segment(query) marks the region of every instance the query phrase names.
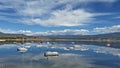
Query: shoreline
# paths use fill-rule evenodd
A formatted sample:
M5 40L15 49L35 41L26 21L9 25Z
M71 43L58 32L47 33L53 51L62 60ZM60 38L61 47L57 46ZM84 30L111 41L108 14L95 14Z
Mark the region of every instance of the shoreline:
M48 41L53 42L51 41L55 42L59 41L58 42L60 41L65 42L65 41L72 42L72 41L79 42L99 42L103 43L101 42L114 43L120 43L120 40L89 40L77 39L78 40L74 39L53 39L55 40L51 39L32 39L28 40L29 39L23 41L26 42L47 42ZM22 44L23 40L21 39L9 39L5 40L7 39L3 39L1 40L0 38L0 43L5 42L21 42Z

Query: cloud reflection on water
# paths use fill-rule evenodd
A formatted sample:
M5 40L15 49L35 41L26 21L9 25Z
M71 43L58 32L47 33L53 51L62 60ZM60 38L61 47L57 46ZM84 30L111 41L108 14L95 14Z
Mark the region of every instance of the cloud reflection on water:
M19 57L15 60L21 61L21 63L15 62L16 61L12 62L4 63L4 64L6 67L7 68L14 68L15 67L16 68L40 68L38 67L45 68L80 68L80 67L84 68L88 68L92 66L92 65L87 62L86 60L81 57L82 55L75 54L69 53L65 53L67 54L62 54L58 57L48 57L48 59L43 56L42 54L34 55L28 54L24 54L16 56L17 57ZM9 58L11 58L11 62L13 59L14 58L10 57ZM6 59L7 57L5 58L3 59ZM15 66L13 67L11 66Z
M21 53L14 52L10 52L10 50L14 47L16 47L16 44L12 45L10 43L10 45L8 44L4 46L0 46L0 51L3 48L9 48L8 51L11 54L3 54L3 56L0 56L0 64L4 64L5 66L5 68L92 68L96 67L98 68L103 67L101 68L105 67L104 68L108 65L107 64L103 66L98 64L96 64L94 63L101 61L99 60L106 61L110 59L112 58L107 59L96 57L93 56L97 54L103 53L101 54L109 54L111 55L120 57L120 49L113 48L101 46L89 45L82 45L78 44L80 45L72 44L57 44L57 43L53 45L52 44L48 44L40 45L42 46L37 48L36 45L38 45L33 43L29 45L33 47L31 47L31 51L29 51L26 53L21 54ZM52 50L56 50L56 49L64 51L65 52L60 52L60 55L57 57L47 57L49 58L44 57L43 53L47 51L42 51L43 48L44 50L44 48ZM90 54L89 54L90 52L91 50L94 55ZM117 64L115 65L118 65L115 61L113 61ZM92 56L90 57L88 55ZM87 56L88 56L89 57L85 57ZM3 49L2 51L4 51Z
M111 55L120 57L120 49L113 48L105 47L100 47L92 50L97 53L111 54L109 55Z

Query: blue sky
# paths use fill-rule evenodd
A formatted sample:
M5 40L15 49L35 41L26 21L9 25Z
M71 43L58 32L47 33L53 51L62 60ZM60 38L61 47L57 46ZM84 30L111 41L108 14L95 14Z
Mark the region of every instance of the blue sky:
M18 33L30 35L63 35L67 34L72 35L97 34L107 33L120 32L120 0L1 0L0 3L0 32L11 33Z

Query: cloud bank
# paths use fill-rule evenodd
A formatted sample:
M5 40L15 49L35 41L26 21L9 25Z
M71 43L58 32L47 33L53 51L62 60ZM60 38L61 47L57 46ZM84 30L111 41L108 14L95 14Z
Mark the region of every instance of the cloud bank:
M74 26L78 26L85 25L93 21L95 16L99 16L99 14L89 12L84 8L72 9L76 7L74 6L79 4L83 5L89 3L97 2L108 3L113 3L117 1L118 0L74 0L76 1L72 0L51 0L53 1L47 0L18 0L20 1L16 0L2 0L1 2L0 0L1 5L0 6L0 10L2 10L6 11L6 10L9 12L3 12L0 14L4 14L2 18L0 20L4 20L10 22L10 21L16 23L23 23L28 25L32 25L49 26L53 26L51 27L56 26L54 27L63 26L69 27ZM7 13L12 12L9 14ZM14 18L11 18L12 17Z
M86 29L70 29L58 30L54 30L41 32L37 31L39 32L35 32L30 30L20 30L16 31L8 29L4 29L0 28L0 32L7 33L11 33L20 34L33 35L87 35L91 33L89 32L93 32L94 34L98 34L109 33L120 32L120 25L113 25L115 26L107 27L103 27L99 28L97 27L92 29L91 31Z
M107 27L95 28L94 27L93 32L100 33L109 33L120 32L120 25L113 25L115 26Z

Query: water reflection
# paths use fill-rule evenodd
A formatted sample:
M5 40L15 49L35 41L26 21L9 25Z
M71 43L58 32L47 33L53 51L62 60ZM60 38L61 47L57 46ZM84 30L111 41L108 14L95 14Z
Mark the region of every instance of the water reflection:
M94 50L94 52L99 53L109 54L120 57L120 49L110 48L102 47L100 47L92 50Z
M103 46L97 45L99 46L93 45L81 44L71 43L73 42L68 43L62 42L63 43L58 42L54 42L54 45L53 42L45 42L41 43L27 43L23 44L25 48L29 49L25 52L23 52L17 51L17 47L18 49L21 45L16 44L18 43L12 44L6 44L0 45L0 68L119 68L120 66L120 49L118 48L114 48ZM47 52L55 52L59 53L59 56L53 56L45 57L43 54Z

